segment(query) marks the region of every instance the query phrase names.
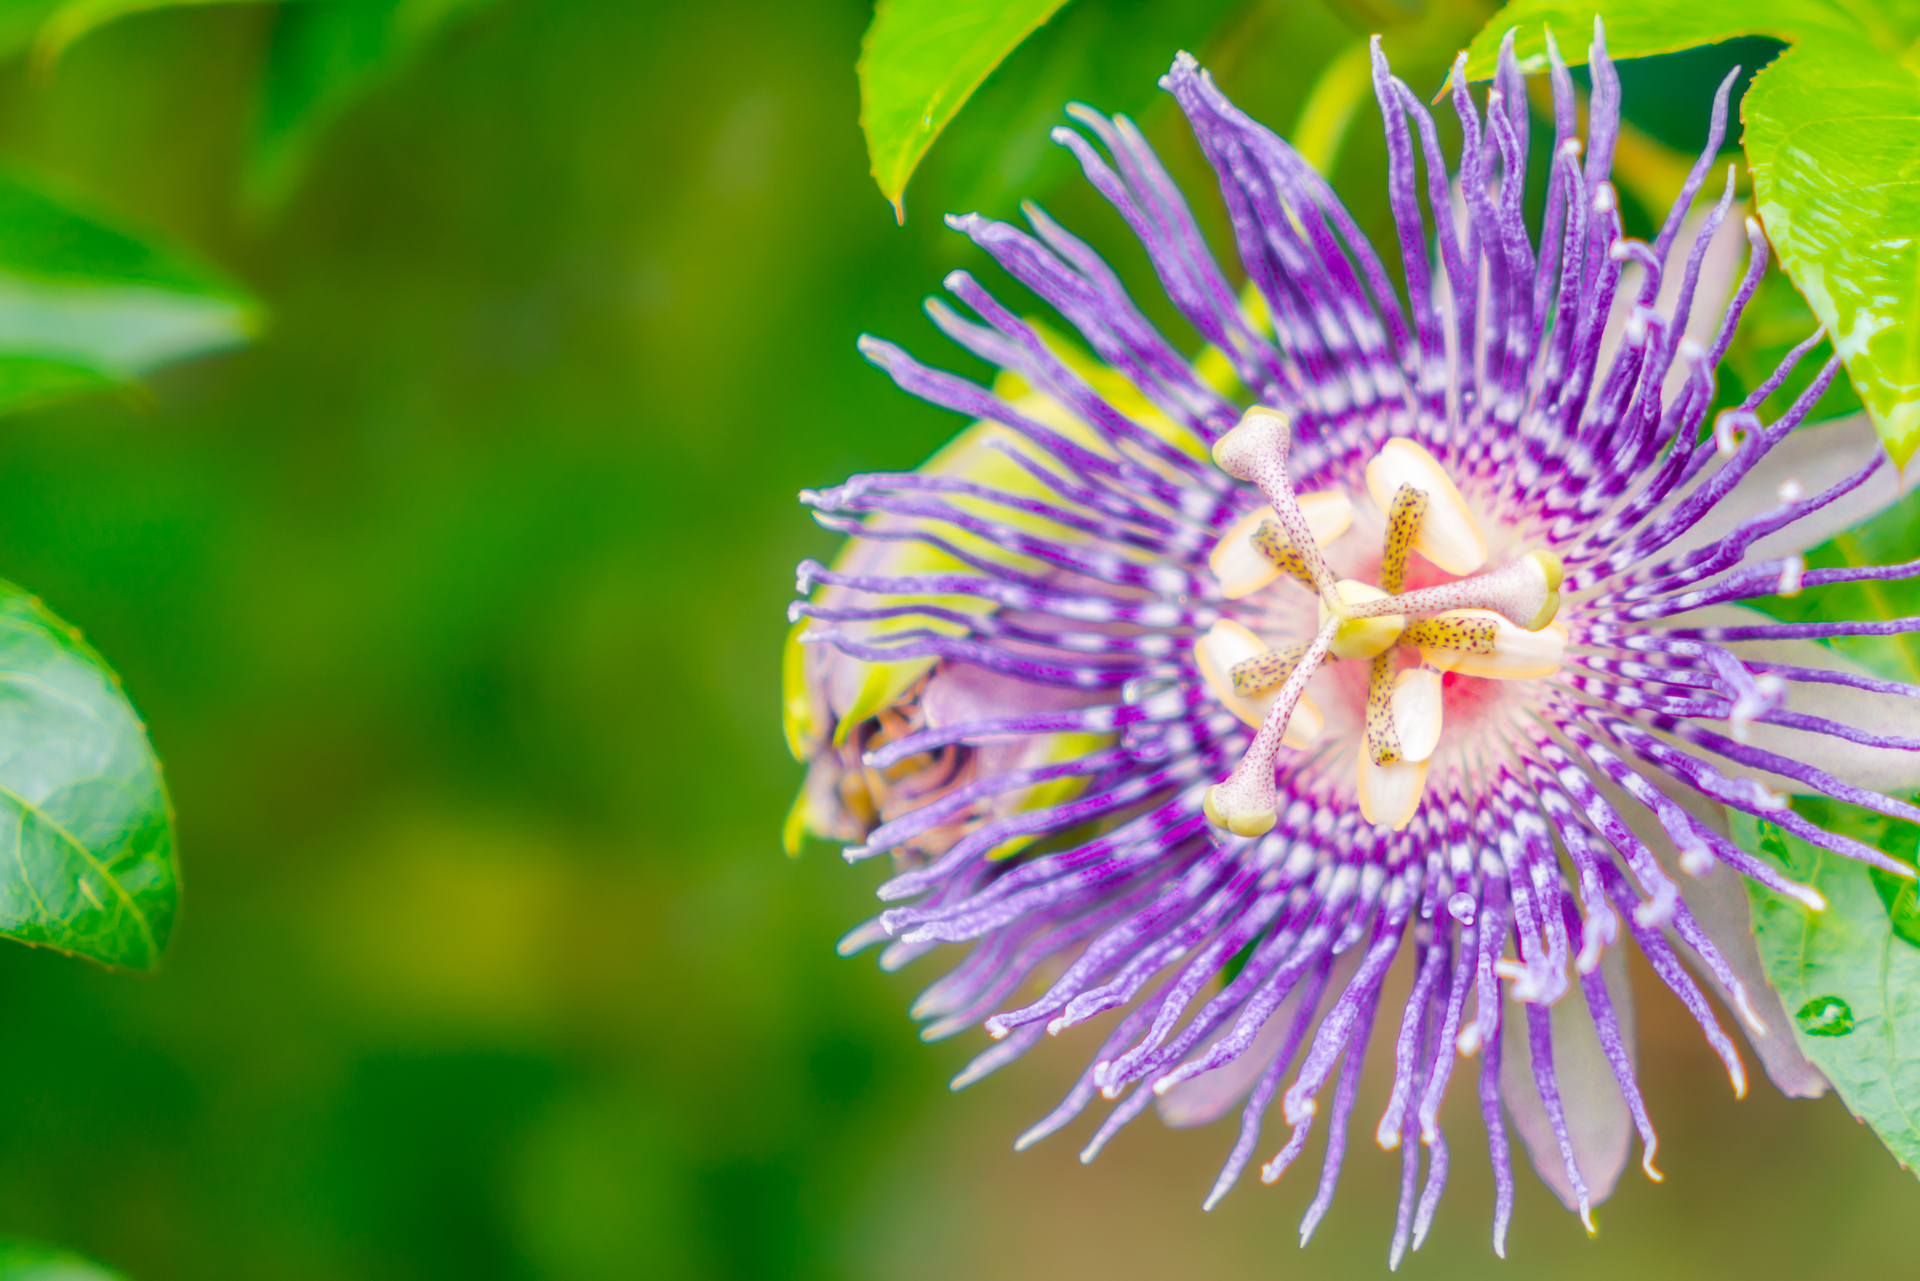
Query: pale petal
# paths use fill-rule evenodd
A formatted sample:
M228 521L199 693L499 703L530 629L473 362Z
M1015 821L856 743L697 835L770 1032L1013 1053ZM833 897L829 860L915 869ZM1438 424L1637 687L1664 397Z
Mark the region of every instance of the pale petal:
M1203 1127L1221 1118L1245 1097L1282 1048L1298 1013L1303 994L1309 984L1303 979L1280 1003L1243 1054L1220 1067L1177 1084L1154 1101L1162 1121L1172 1128ZM1196 1059L1235 1027L1235 1021L1230 1019L1191 1054ZM1344 986L1340 976L1343 966L1337 962L1329 990L1338 992ZM1341 959L1348 974L1354 968L1353 949Z
M1908 792L1920 787L1920 753L1857 744L1831 735L1756 722L1747 725L1747 745L1813 765L1852 785L1883 793ZM1876 735L1920 738L1920 700L1883 695L1847 686L1806 682L1788 682L1785 709L1821 717ZM1729 642L1724 647L1744 659L1868 675L1867 670L1827 646L1812 640ZM1672 625L1690 627L1730 627L1772 624L1778 620L1740 605L1719 605L1692 611L1669 620ZM1805 783L1714 757L1715 764L1730 777L1752 777L1773 791L1791 794L1818 794ZM1716 730L1731 737L1729 728L1721 724Z
M1432 755L1440 738L1443 716L1442 678L1439 672L1427 669L1410 668L1399 673L1389 696L1389 703L1403 759L1410 762L1424 762Z
M1357 799L1362 816L1370 823L1398 831L1407 827L1417 809L1423 794L1428 770L1428 761L1410 762L1403 761L1385 765L1376 764L1366 743L1362 740L1357 751Z
M1610 1196L1626 1163L1633 1129L1632 1115L1600 1043L1582 986L1570 981L1565 994L1552 1007L1552 1044L1555 1076L1577 1167L1587 1187L1590 1205L1597 1205ZM1524 1006L1509 1000L1504 1012L1500 1090L1509 1114L1539 1176L1571 1210L1579 1210L1579 1202L1567 1178L1564 1160L1535 1082ZM1600 965L1630 1059L1635 1054L1632 993L1622 949L1613 946L1605 951Z
M1798 427L1768 453L1699 523L1657 554L1663 559L1720 541L1740 525L1781 505L1781 486L1792 481L1806 497L1814 496L1858 471L1884 449L1867 416L1863 413ZM1744 557L1749 562L1787 556L1812 548L1866 521L1900 498L1898 471L1888 462L1862 485L1832 503L1753 543Z

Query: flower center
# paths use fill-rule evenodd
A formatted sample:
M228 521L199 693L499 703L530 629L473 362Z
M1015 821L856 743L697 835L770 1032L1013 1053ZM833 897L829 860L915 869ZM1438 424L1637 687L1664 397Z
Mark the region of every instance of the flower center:
M1338 493L1295 495L1285 469L1291 431L1285 414L1257 406L1214 446L1215 461L1233 477L1256 484L1270 504L1230 528L1209 560L1229 599L1245 597L1285 575L1314 592L1318 602L1311 641L1273 646L1239 621L1223 620L1194 646L1198 671L1223 704L1259 731L1229 779L1207 791L1205 810L1213 823L1244 837L1265 834L1276 820L1275 763L1280 746L1306 748L1322 733L1326 719L1303 692L1317 669L1331 659L1368 664L1362 731L1355 761L1357 796L1365 819L1397 830L1409 823L1424 791L1428 763L1441 742L1445 673L1499 680L1537 679L1558 669L1566 641L1566 629L1552 625L1559 607L1561 564L1552 552L1537 548L1495 571L1479 573L1488 558L1488 543L1476 517L1435 458L1411 439L1392 439L1366 467L1367 489L1386 519L1377 584L1336 577L1321 551L1352 524L1352 502ZM1415 551L1453 580L1405 591L1409 556Z

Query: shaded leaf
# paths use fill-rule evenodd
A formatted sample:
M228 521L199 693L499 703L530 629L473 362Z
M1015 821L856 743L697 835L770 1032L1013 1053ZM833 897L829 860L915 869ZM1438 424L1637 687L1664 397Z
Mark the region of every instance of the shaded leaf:
M873 177L903 223L905 187L928 148L992 70L1019 44L1063 5L1066 0L879 0L857 67L862 99L861 124L867 140Z
M1557 0L1519 0L1498 13L1472 44L1469 75L1490 76L1500 38L1517 26L1516 48L1529 70L1545 68L1543 23L1555 29L1568 61L1583 61L1595 12L1605 16L1608 49L1617 58L1676 51L1748 34L1771 35L1793 46L1755 78L1743 104L1744 142L1760 216L1781 263L1830 333L1895 462L1904 465L1920 445L1920 312L1920 185L1920 79L1904 60L1920 18L1907 7L1841 6L1814 0L1761 0L1736 6L1702 5L1673 0L1636 0L1598 5Z
M1103 0L1097 4L1068 6L1030 35L968 100L963 110L940 136L938 155L914 171L929 206L953 211L972 210L999 217L1013 216L1022 199L1046 200L1053 185L1080 170L1068 151L1051 141L1051 129L1067 122L1062 110L1070 102L1086 102L1109 114L1129 114L1150 131L1155 114L1172 109L1172 100L1156 84L1177 49L1210 50L1234 43L1239 25L1226 20L1246 7L1237 0L1187 0L1175 6L1156 0ZM1295 46L1293 53L1302 61L1319 58L1321 49Z
M78 955L115 967L151 969L167 943L177 904L178 882L171 811L161 771L141 721L103 659L71 628L16 585L0 582L0 935Z
M244 343L260 328L260 308L241 291L208 269L80 213L16 177L0 172L0 412L132 382L163 364Z
M1818 913L1749 881L1759 953L1786 1009L1794 1011L1795 1033L1802 1051L1827 1076L1852 1112L1870 1126L1906 1168L1920 1162L1920 964L1920 947L1900 934L1867 865L1820 849L1771 824L1734 812L1731 831L1741 846L1771 860L1793 879L1817 889L1827 900L1827 910ZM1802 799L1794 805L1820 826L1893 851L1903 846L1911 859L1913 826L1824 798Z
M362 95L401 72L447 23L491 4L494 0L313 0L283 5L275 17L262 87L256 137L247 180L249 201L268 208L284 199L298 179L320 135Z
M54 1248L24 1243L0 1243L0 1281L124 1281L123 1275L75 1254Z

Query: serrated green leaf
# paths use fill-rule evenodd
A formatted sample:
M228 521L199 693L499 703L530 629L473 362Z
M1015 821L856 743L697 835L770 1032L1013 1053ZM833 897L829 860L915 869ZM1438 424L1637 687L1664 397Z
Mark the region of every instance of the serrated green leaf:
M68 1251L26 1243L0 1243L0 1281L125 1281L121 1274Z
M149 970L160 961L177 907L178 881L171 810L158 761L141 722L112 671L79 634L21 588L0 581L0 935L123 968Z
M1605 17L1608 50L1617 59L1665 53L1754 33L1775 36L1792 47L1756 77L1743 102L1744 142L1759 214L1780 261L1830 334L1895 463L1904 466L1920 444L1920 276L1920 78L1907 60L1920 19L1907 7L1826 4L1819 0L1761 0L1736 6L1648 0L1597 5L1559 0L1519 0L1503 9L1472 43L1468 71L1475 78L1491 75L1501 37L1516 28L1516 51L1530 70L1545 67L1543 24L1552 27L1569 62L1583 61L1595 13Z
M0 412L131 383L164 364L247 342L260 326L260 308L242 291L207 268L79 212L18 177L0 171Z
M1731 814L1733 837L1742 847L1772 861L1792 879L1815 889L1827 899L1826 911L1817 912L1749 881L1759 953L1785 1009L1793 1012L1796 1039L1805 1055L1823 1072L1855 1115L1870 1125L1904 1167L1920 1164L1920 957L1920 948L1898 928L1872 869L1858 861L1824 851L1775 826L1738 812ZM1852 806L1817 798L1795 802L1818 825L1894 852L1903 846L1911 858L1913 826Z
M861 90L861 124L867 140L873 178L904 224L904 192L910 177L936 138L988 75L1028 36L1059 9L1066 0L879 0L856 67Z
M247 178L247 197L255 207L271 207L282 201L297 182L321 133L361 96L403 70L447 23L494 3L487 0L314 0L308 3L284 5L275 17L262 87L258 126Z

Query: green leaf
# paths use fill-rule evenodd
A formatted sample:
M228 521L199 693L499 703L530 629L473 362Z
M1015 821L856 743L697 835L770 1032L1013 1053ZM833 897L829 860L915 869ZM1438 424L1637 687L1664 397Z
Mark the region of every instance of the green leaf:
M1583 61L1595 14L1604 15L1609 52L1618 59L1666 53L1748 34L1772 35L1793 46L1757 76L1743 102L1744 145L1753 177L1757 211L1782 264L1829 332L1894 461L1903 467L1920 444L1920 285L1920 183L1920 78L1908 58L1920 21L1912 6L1876 7L1868 0L1842 5L1816 0L1758 0L1738 5L1701 4L1687 0L1636 0L1598 5L1560 0L1518 0L1501 11L1472 43L1468 71L1476 79L1491 75L1501 36L1517 27L1516 48L1528 70L1545 68L1543 25L1552 26L1570 63Z
M1064 4L1066 0L879 0L857 64L862 99L861 124L867 140L873 178L904 224L904 192L911 175L936 138L995 67Z
M125 1281L122 1275L75 1254L54 1248L24 1243L0 1243L0 1281Z
M163 364L244 343L260 328L260 308L247 295L212 271L72 209L19 178L0 171L0 412L134 382Z
M161 771L140 718L122 691L117 677L77 632L19 587L0 581L0 935L123 968L152 969L165 948L177 907L178 883L171 809Z
M447 23L492 4L492 0L314 0L308 3L284 4L275 18L262 88L257 132L247 178L247 197L256 208L270 208L284 200L305 168L319 136L361 96L402 72Z
M1731 815L1733 836L1742 847L1772 861L1792 879L1814 888L1827 899L1827 910L1818 913L1749 881L1759 953L1785 1009L1794 1012L1795 1035L1803 1052L1824 1073L1856 1117L1870 1125L1905 1168L1920 1163L1920 1009L1920 948L1912 937L1910 916L1903 920L1890 906L1882 881L1905 887L1909 908L1913 883L1812 845L1770 823L1736 812ZM1813 798L1796 800L1795 807L1818 825L1913 860L1914 826L1842 803Z

